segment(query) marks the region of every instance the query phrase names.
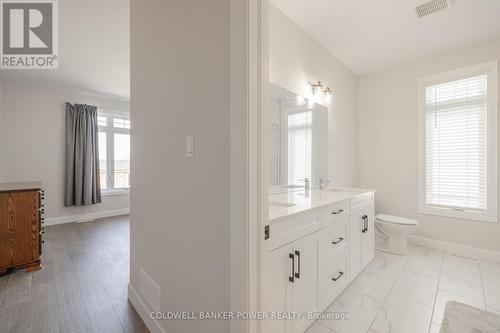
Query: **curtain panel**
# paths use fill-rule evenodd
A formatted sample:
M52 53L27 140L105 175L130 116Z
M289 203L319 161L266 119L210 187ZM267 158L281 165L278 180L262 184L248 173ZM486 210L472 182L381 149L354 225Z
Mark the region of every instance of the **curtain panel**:
M66 101L66 140L65 173L65 206L80 206L96 204L102 202L101 197L99 164L98 135L97 107L84 104L71 104Z

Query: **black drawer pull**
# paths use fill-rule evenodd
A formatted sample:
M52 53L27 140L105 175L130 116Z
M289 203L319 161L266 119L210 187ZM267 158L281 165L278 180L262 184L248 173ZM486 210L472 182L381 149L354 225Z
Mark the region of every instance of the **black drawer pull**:
M344 238L340 237L339 238L337 241L332 241L333 246L334 245L337 245L338 244L344 240Z
M301 263L300 255L300 251L295 251L295 254L298 258L298 271L299 272L295 273L295 278L300 279Z
M338 276L333 278L332 277L332 281L336 282L337 280L341 278L344 274L344 272L339 272Z
M332 211L332 214L335 215L339 214L345 211L342 209L337 210L339 211Z
M289 275L289 281L293 283L294 282L295 266L295 258L294 254L290 253L289 254L289 258L292 259L291 273L292 273L290 277Z

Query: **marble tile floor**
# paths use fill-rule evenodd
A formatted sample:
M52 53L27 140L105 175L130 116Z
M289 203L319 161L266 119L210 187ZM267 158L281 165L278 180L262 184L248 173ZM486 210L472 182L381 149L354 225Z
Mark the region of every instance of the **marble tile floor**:
M472 306L500 314L500 264L496 263L483 262L455 256L439 251L411 245L409 255L404 257L378 252L374 260L368 266L350 285L327 310L327 312L348 312L351 316L350 320L324 320L314 323L306 333L438 333L442 322L445 306L448 301L453 300L468 304Z

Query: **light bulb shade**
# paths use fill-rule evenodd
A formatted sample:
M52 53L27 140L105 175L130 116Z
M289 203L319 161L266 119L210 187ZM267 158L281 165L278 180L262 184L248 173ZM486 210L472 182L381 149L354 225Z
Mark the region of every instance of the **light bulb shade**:
M323 91L324 95L324 101L326 106L330 106L332 103L332 90L328 87Z
M296 105L299 106L305 105L306 101L304 96L300 95L297 95L296 100Z
M307 108L308 110L312 110L314 107L315 103L314 99L311 98L307 100Z

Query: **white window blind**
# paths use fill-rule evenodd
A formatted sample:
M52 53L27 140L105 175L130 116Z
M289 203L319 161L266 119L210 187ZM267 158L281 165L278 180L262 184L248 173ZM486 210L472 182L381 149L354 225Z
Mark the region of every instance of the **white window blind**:
M288 114L288 184L301 184L299 180L307 178L311 179L312 173L312 111L307 111L303 112Z
M425 87L426 136L426 182L425 187L426 193L425 200L427 206L468 211L485 212L487 208L487 108L488 101L487 90L488 75L485 74Z

